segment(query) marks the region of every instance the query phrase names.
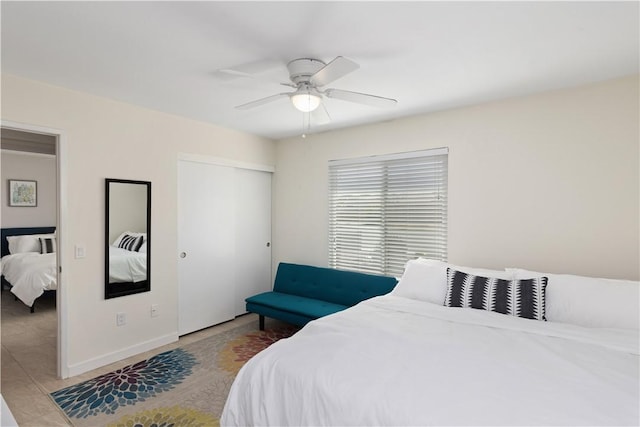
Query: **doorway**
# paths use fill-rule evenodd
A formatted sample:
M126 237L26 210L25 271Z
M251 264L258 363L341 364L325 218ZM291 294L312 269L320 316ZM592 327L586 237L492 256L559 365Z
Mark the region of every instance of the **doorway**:
M63 215L66 210L63 202L65 189L64 157L65 149L62 132L54 129L3 120L1 126L1 141L2 181L0 190L3 212L0 221L2 228L45 227L55 228L55 265L52 275L58 289L36 299L33 314L25 303L14 298L14 294L7 290L3 290L2 301L3 311L1 316L3 339L12 331L5 331L5 324L13 320L13 331L19 339L13 340L13 348L9 350L10 339L2 340L3 352L13 350L13 357L30 376L34 373L44 378L68 378L66 358L66 318L65 291L61 272L63 263L64 219ZM33 203L26 203L27 206L9 206L9 180L22 180L34 182L35 196ZM22 317L23 323L11 317L8 305L14 303L11 307L14 316L18 314ZM21 357L24 353L36 352L37 357ZM45 363L38 363L37 358L41 358ZM39 339L43 346L38 346Z

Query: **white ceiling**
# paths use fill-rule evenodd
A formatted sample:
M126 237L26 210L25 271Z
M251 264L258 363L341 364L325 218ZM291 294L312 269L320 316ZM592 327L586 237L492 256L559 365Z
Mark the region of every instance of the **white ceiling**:
M288 80L285 64L294 58L311 57L327 62L340 55L359 63L362 68L328 85L336 88L398 99L397 107L382 109L329 98L325 102L333 122L320 126L312 124L311 132L316 132L374 122L614 78L639 72L639 2L223 2L1 2L2 72L17 75L275 139L303 134L303 114L294 109L286 98L245 112L233 106L292 89L276 84ZM223 67L258 73L257 78L231 77L215 72Z

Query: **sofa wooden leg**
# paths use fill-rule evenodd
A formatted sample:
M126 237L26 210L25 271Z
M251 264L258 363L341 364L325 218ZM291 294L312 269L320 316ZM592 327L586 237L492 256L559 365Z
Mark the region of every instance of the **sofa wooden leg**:
M262 332L264 329L264 327L265 319L263 315L259 315L259 328Z

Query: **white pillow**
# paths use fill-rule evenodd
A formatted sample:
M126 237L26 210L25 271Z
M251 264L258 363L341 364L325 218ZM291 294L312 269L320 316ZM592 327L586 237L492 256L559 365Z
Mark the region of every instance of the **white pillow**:
M519 269L506 269L513 273L517 279L526 279L542 276L549 278L546 290L546 317L548 321L573 324L581 326L599 328L611 328L640 329L640 282L633 281L586 277L573 275L540 273Z
M142 253L146 253L147 251L147 243L145 239L144 242L140 247L138 250L138 252Z
M406 263L404 272L398 283L390 294L398 296L430 302L436 304L442 305L445 299L447 290L446 281L446 263L434 260L411 260Z
M41 248L39 238L55 238L55 233L51 234L37 234L29 235L7 236L8 245L9 253L14 254L31 252L35 252L40 253Z
M478 268L459 266L448 264L447 266L452 269L473 275L478 276L508 280L514 280L513 273L505 270L493 270Z
M122 233L113 241L112 246L117 247L122 239L125 235L129 235L133 237L143 236L143 242L146 242L146 233L136 232L126 231Z
M479 276L513 280L513 274L509 272L474 268L470 267L458 266L441 261L423 258L407 261L404 273L391 294L398 296L430 302L436 304L443 305L444 303L447 291L447 268L451 268L462 272Z

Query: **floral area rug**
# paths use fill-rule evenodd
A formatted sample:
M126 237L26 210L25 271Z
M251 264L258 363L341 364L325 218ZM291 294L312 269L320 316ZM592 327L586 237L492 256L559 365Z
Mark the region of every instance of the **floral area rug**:
M156 427L201 426L206 427L219 425L219 419L231 385L237 373L246 361L262 350L278 340L293 335L299 328L285 326L272 330L258 331L253 323L165 352L117 370L51 393L51 397L75 427L99 426Z

